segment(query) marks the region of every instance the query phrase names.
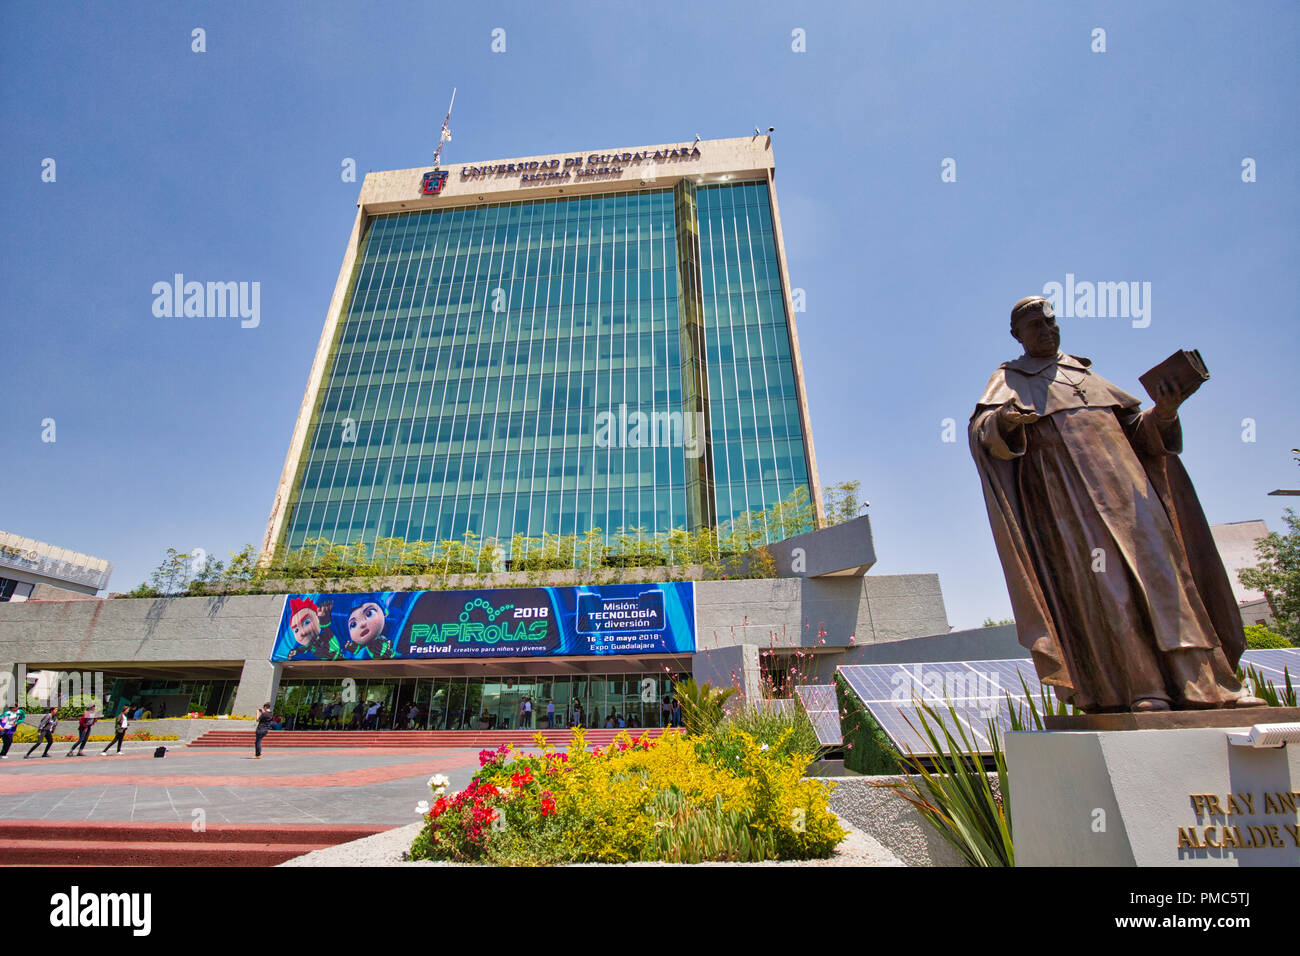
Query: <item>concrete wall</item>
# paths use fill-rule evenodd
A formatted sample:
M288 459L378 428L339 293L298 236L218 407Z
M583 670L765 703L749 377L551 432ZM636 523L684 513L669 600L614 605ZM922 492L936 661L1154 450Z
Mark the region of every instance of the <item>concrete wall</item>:
M251 715L266 700L274 700L281 669L267 661L283 609L284 595L234 595L209 597L0 603L0 669L24 663L30 669L83 670L87 665L188 663L222 665L241 675L232 712ZM900 640L947 630L946 614L936 575L904 575L877 577L756 579L698 582L696 588L697 632L697 676L730 686L734 669L747 696L760 697L758 659L760 649L771 647L840 648ZM722 648L736 652L712 660Z
M1300 788L1300 747L1256 748L1229 744L1227 728L1186 728L1149 730L1020 732L1008 734L1006 750L1018 865L1031 866L1260 866L1295 867L1300 864L1300 836L1292 833L1298 816L1283 803ZM1242 712L1243 729L1269 718L1262 709ZM1240 836L1241 846L1224 849L1225 831L1231 825ZM1212 795L1219 804L1197 803L1194 795ZM1239 804L1235 809L1227 801L1230 793Z
M870 523L866 515L846 522L793 537L767 546L780 574L807 577L830 575L862 576L875 564L876 558Z
M1015 625L1003 625L995 627L970 629L869 645L856 645L839 660L840 664L926 663L930 662L1029 659L1030 655L1018 642Z
M698 582L696 586L697 642L701 649L742 643L770 647L820 646L846 648L860 644L893 641L947 632L948 624L937 574L804 579L790 578Z
M883 785L903 778L895 777L836 777L830 781L835 785L829 804L832 811L882 844L901 861L909 866L967 866L960 855L911 805ZM990 776L996 792L997 783L995 774Z
M251 596L8 603L0 605L0 662L67 663L120 661L235 662L268 658L284 604L284 595Z
M751 645L733 645L693 655L692 661L692 675L699 684L709 683L716 688L736 687L740 692L734 700L738 705L741 697L752 702L762 699L758 647Z

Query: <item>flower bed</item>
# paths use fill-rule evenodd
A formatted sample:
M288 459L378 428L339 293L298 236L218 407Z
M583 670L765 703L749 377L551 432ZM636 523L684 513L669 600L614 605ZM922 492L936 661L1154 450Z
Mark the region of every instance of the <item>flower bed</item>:
M802 777L810 756L782 754L780 746L769 747L731 726L697 739L669 733L656 740L621 733L608 748L587 752L581 731L577 731L567 752L555 751L537 734L540 754L517 753L507 746L480 753L481 767L464 791L448 795L446 777L431 778L434 801L417 807L426 823L411 847L410 858L512 865L648 861L695 863L710 860L739 862L826 858L845 835L827 806L832 784Z
M174 741L180 738L176 735L159 735L146 732L127 733L124 738L125 742L140 741ZM23 724L17 729L14 740L15 744L35 743L39 736L38 731L30 726ZM74 742L80 738L78 734L55 733L54 738L55 743L67 743ZM114 735L93 734L88 738L88 742L109 742L115 739Z

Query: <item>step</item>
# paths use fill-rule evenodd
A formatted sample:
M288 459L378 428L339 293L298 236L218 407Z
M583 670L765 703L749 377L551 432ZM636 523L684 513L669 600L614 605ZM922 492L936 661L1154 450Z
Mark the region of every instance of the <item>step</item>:
M0 840L26 840L88 842L136 842L216 844L313 844L317 846L330 846L383 832L392 827L379 825L277 824L215 824L207 826L202 832L194 832L189 823L174 823L99 821L22 821L0 820Z
M184 823L51 821L0 821L0 866L169 866L192 865L217 866L273 866L303 854L383 832L392 827L369 825L248 825L224 824L211 826L197 833Z
M0 840L0 866L213 866L270 867L321 848L320 844L163 843L110 841L86 843L34 840Z

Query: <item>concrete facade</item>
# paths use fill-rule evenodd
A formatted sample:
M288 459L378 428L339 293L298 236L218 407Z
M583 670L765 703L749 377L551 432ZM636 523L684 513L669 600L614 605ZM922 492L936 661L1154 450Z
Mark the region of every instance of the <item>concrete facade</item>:
M284 606L284 595L227 596L39 602L0 605L0 669L83 671L106 670L123 674L238 679L233 713L252 714L265 701L274 700L284 667L268 662ZM760 698L759 655L764 650L794 651L800 648L825 657L829 667L856 643L888 642L947 630L946 614L935 574L837 579L760 579L698 582L696 586L697 650L692 665L701 680L730 685L734 671L746 696ZM350 674L366 673L379 662L310 665L332 674L345 666ZM530 668L564 669L556 660L528 658ZM436 673L435 664L400 662L410 672ZM629 656L617 662L633 667L638 659Z
M1006 735L1012 817L1018 866L1300 866L1300 834L1294 800L1300 788L1300 744L1264 749L1230 745L1226 728L1158 730L1020 732ZM1267 719L1265 712L1244 712L1245 721ZM1223 847L1230 831L1235 846Z

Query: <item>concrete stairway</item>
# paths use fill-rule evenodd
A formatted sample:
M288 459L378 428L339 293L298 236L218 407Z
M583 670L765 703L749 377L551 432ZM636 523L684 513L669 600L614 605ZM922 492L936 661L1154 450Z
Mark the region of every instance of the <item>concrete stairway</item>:
M194 832L189 824L139 822L26 821L0 820L0 866L273 866L300 855L388 830L387 826L329 825L210 825L202 832Z
M549 744L558 749L568 748L573 731L558 729L554 731L526 729L519 730L473 731L272 731L264 738L263 747L373 748L394 748L424 750L461 748L494 749L507 742L517 749L536 748L534 734L541 733ZM190 747L232 747L253 749L255 734L251 731L212 730L190 743ZM586 740L589 747L606 747L621 730L594 729L586 732ZM631 728L626 731L634 740L645 734L655 738L666 731L658 728Z

